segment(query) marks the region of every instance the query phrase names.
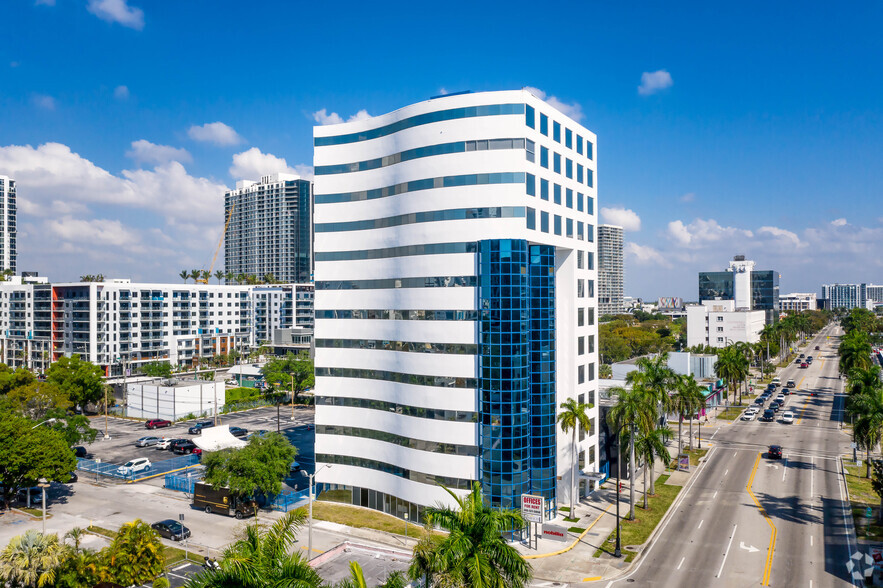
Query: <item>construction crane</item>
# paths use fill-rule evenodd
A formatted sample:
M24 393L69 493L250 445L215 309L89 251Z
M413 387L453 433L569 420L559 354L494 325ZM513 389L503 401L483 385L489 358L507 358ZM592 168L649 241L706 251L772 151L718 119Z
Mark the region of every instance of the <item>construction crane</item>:
M195 283L207 284L209 283L209 279L212 275L213 269L217 259L220 250L224 242L225 236L235 208L235 202L232 202L224 227L222 234L213 256L211 264L209 268L207 276L204 278L197 278Z

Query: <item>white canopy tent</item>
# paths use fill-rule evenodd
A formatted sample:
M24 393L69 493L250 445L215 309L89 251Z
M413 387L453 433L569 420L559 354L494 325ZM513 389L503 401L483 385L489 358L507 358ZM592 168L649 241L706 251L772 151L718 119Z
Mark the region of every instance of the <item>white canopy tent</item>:
M228 448L241 448L247 445L247 442L234 436L230 432L229 425L220 425L203 429L200 435L193 438L193 442L204 451L215 451Z

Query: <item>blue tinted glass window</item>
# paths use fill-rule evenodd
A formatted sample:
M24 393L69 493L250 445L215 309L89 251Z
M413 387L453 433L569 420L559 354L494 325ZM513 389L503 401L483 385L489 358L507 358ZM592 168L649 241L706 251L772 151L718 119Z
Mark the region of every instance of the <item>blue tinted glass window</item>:
M560 143L561 141L561 127L560 123L553 121L553 140Z
M543 167L548 169L549 165L549 150L545 147L541 146L540 151L540 165Z
M566 158L565 163L565 173L566 177L572 179L573 177L573 162L570 158Z
M593 170L587 168L586 171L586 185L590 187L594 187L593 172Z
M554 215L554 234L560 236L562 233L562 217L558 215Z
M573 134L571 130L569 129L565 129L565 146L568 148L572 148L572 140Z
M561 197L562 193L561 191L562 187L558 184L554 184L554 203L557 204L561 204Z
M583 139L580 135L576 135L576 150L578 154L583 154Z
M525 122L527 126L531 128L535 128L535 112L534 108L530 106L526 106L525 113Z
M527 212L526 217L527 228L532 230L536 230L536 212L534 208L527 207L526 212Z
M587 195L586 200L586 212L589 214L594 214L593 203L593 198Z
M553 157L554 165L554 172L560 174L561 172L561 155L557 153L554 153Z
M540 217L541 223L541 231L545 233L549 233L549 213L547 212L541 211Z
M569 238L573 238L573 220L569 218L567 219L566 220L566 229L565 236Z
M526 140L525 144L526 154L526 159L531 162L535 162L535 143L530 140Z
M582 183L583 183L583 175L584 169L582 165L581 164L577 164L577 182Z
M581 193L577 193L577 210L581 212L584 210L583 199L583 194Z
M534 196L536 195L535 176L531 174L526 174L526 193L529 195Z
M593 225L587 223L586 228L587 239L590 243L594 241L594 236Z
M586 155L589 160L593 159L593 144L589 141L587 139L586 144Z
M569 208L573 208L573 190L572 190L568 188L565 193L565 205Z
M577 225L577 239L582 240L584 240L584 223L578 220ZM592 269L591 267L588 269Z
M540 131L543 135L548 136L548 117L544 114L540 113Z
M540 197L544 200L549 200L549 182L545 179L540 179Z

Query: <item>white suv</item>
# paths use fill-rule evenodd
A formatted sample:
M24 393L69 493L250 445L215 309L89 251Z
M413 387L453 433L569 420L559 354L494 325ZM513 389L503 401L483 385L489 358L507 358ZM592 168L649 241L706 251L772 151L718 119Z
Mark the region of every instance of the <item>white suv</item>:
M119 467L117 470L118 474L123 475L128 475L139 472L149 470L151 466L151 461L147 458L136 458Z

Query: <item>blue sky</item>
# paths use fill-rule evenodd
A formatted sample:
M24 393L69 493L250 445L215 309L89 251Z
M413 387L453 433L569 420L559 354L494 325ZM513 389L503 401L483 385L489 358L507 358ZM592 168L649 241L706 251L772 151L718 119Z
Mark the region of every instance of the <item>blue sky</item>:
M287 168L310 174L312 126L325 117L381 114L445 91L538 88L598 134L598 197L603 219L627 227L626 294L651 298L668 294L696 298L696 272L723 268L739 252L782 274L781 291L817 291L822 281L882 281L883 93L883 3L859 2L837 9L822 3L732 3L721 8L703 3L449 2L438 5L386 2L382 11L367 3L242 2L229 0L5 0L0 15L5 25L0 51L0 171L19 180L19 269L35 269L55 280L76 279L82 273L176 282L179 269L207 267L223 226L222 193L239 178Z

